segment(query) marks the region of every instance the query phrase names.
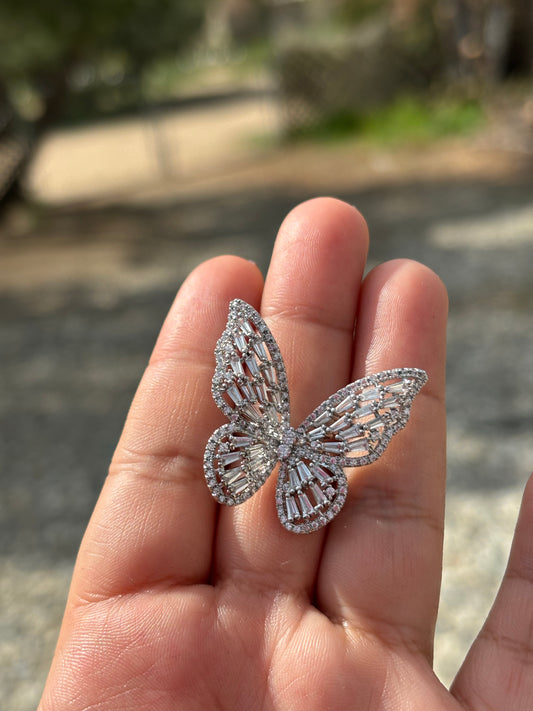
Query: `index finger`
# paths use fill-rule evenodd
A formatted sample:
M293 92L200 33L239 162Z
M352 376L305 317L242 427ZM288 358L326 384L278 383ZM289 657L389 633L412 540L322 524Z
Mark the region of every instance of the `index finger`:
M134 591L160 583L173 584L206 581L210 569L216 505L205 484L203 473L203 453L207 439L223 418L212 400L211 391L215 342L226 322L228 302L236 296L258 306L262 290L262 278L257 266L238 257L220 257L200 265L183 284L168 315L133 402L106 481L82 543L71 589L77 600L94 599Z

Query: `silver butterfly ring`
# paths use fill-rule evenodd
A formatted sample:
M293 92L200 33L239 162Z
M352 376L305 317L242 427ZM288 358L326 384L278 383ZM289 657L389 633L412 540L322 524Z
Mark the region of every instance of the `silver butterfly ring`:
M215 402L230 421L216 430L210 438L205 450L204 467L207 484L216 500L229 506L243 503L263 485L278 462L280 463L276 492L276 507L282 525L291 532L310 533L329 523L341 510L347 496L347 481L343 468L362 466L373 462L384 452L393 435L406 425L413 399L427 381L426 371L414 368L400 368L381 372L358 380L341 389L316 408L298 428L291 428L288 386L284 363L277 344L261 316L248 303L234 299L230 304L227 325L215 348L216 365L211 389Z

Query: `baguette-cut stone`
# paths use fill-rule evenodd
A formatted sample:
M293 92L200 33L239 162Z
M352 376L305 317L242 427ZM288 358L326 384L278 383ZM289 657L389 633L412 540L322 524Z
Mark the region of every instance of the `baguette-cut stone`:
M374 387L373 388L369 388L363 391L361 398L364 401L374 400L378 398L379 394L378 389Z
M314 423L318 426L323 425L331 419L331 417L328 411L323 411L319 416L315 418Z
M370 429L374 430L383 426L383 422L380 417L375 417L365 423L367 427L371 428Z
M339 436L343 438L345 441L357 436L361 435L361 425L357 424L339 433Z
M246 359L246 364L251 374L255 377L259 376L261 371L260 370L256 360L254 356L253 355L247 358Z
M314 509L306 493L299 493L298 496L302 513L304 517L308 517L314 513Z
M390 393L403 393L405 389L405 383L406 382L402 381L386 386L386 391Z
M268 402L268 392L264 382L261 382L256 384L256 389L259 400L263 403Z
M242 395L238 388L234 385L231 385L226 391L229 396L236 406L238 406L244 402Z
M331 480L330 474L319 465L315 464L312 468L313 473L316 479L323 484L328 484Z
M318 485L314 482L310 484L310 488L313 493L317 506L321 506L329 501Z
M338 432L348 426L348 423L346 419L346 416L341 416L337 421L333 423L329 426L329 430L334 433Z
M230 364L233 371L236 375L244 376L245 375L244 370L241 359L236 357L231 359Z
M368 442L364 439L359 440L354 440L348 443L348 447L347 448L349 452L354 453L368 452Z
M276 377L274 369L271 364L266 364L262 369L263 374L267 382L271 387L276 385Z
M257 341L253 343L253 347L255 351L260 358L260 359L264 361L268 360L268 354L263 342L261 341Z
M291 489L294 490L299 489L301 485L301 481L296 470L294 468L290 468L292 469L289 469L289 484Z
M333 454L339 454L345 451L345 443L337 441L338 442L327 442L323 443L322 448L325 452Z
M313 478L311 471L305 463L299 460L296 466L302 482L309 481Z
M219 460L225 467L231 464L241 460L242 454L239 452L230 452L230 453L219 455Z
M253 442L252 438L248 436L242 435L236 435L238 436L233 436L232 440L235 447L240 448L248 446Z
M292 521L296 518L300 518L300 512L293 496L287 496L285 500L287 515L288 521Z
M346 411L350 409L353 405L353 401L351 395L347 395L335 408L336 413L341 413Z
M233 337L235 345L240 352L243 353L246 351L247 347L247 341L244 335L240 333L236 333Z
M242 480L242 479L246 479L246 475L240 467L234 469L228 470L224 473L224 477L228 486L232 487Z
M240 413L248 420L257 423L261 422L261 418L259 414L252 405L246 404L241 408Z
M240 387L246 399L252 402L257 400L256 394L252 386L249 381L245 381L240 383Z
M357 409L354 414L357 418L363 418L369 415L373 414L374 408L375 408L374 404L367 404L367 405L357 408Z
M325 430L323 426L321 426L313 429L309 431L308 436L311 441L313 441L321 439L326 435Z
M237 496L243 493L248 488L249 484L247 479L242 480L244 481L239 482L236 486L232 487L233 495Z
M250 323L247 319L244 319L239 322L239 325L244 334L250 336L254 335L254 331Z

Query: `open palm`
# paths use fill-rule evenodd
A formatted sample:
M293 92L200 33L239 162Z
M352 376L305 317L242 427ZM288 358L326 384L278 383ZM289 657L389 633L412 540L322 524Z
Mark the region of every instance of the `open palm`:
M533 707L533 491L526 492L509 566L494 608L449 693L434 676L431 663L441 572L445 469L445 420L444 395L446 292L438 277L420 264L403 260L384 263L363 278L368 239L365 223L357 211L340 201L321 199L302 204L291 213L280 230L265 284L253 263L231 256L205 262L185 281L168 316L133 403L106 482L80 549L59 642L40 710L227 710L236 711L412 710L524 711ZM209 493L202 472L203 451L210 434L224 421L211 396L215 343L225 327L229 300L240 297L261 311L280 347L287 369L294 424L299 424L318 404L342 386L366 374L403 366L426 369L430 380L413 404L410 422L376 463L348 472L349 496L341 513L327 528L306 536L289 533L279 524L275 506L275 476L241 507L220 508Z

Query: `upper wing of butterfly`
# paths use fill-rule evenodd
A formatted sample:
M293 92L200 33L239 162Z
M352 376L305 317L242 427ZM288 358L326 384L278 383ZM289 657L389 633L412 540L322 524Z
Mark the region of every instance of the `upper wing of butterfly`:
M232 504L242 503L262 485L271 472L278 458L277 450L289 425L289 397L285 369L278 346L261 316L249 304L235 299L230 305L227 325L215 349L216 364L212 387L214 400L223 413L230 419L230 423L220 428L211 436L206 449L204 464L207 482L213 494L221 503Z
M317 456L325 461L333 461L341 467L352 467L366 465L378 458L385 450L394 434L407 424L413 399L427 381L427 374L423 370L412 368L399 368L378 373L356 381L341 389L316 408L298 429L302 437L302 446L309 449Z
M251 306L240 300L233 300L230 304L227 325L215 348L216 365L212 385L212 391L215 402L225 415L232 421L239 420L242 426L253 433L257 432L261 433L269 425L277 430L280 424L287 426L289 422L289 397L285 367L278 347L270 331L261 317Z
M412 400L427 380L427 374L423 370L403 368L379 373L357 381L338 391L316 409L295 432L296 442L290 455L281 465L277 483L276 500L280 521L287 529L299 533L308 533L326 525L340 510L344 503L347 492L346 478L342 468L365 465L377 459L385 450L393 435L407 423Z

